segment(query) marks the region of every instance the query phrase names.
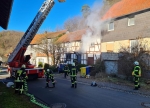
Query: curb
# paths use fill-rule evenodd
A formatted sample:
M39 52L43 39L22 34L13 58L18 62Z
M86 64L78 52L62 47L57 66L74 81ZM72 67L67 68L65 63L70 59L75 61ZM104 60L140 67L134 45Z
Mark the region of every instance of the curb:
M115 87L105 86L102 85L98 83L97 82L98 86L97 87L104 89L112 90L116 91L125 92L126 93L140 95L141 96L150 98L150 94L148 93L144 93L140 91L135 91L131 89L132 90L123 89ZM87 85L91 85L91 83L90 82L86 82L79 80L77 80L78 83ZM58 79L70 81L69 79L62 79L58 77L57 76ZM126 87L128 87L127 85Z

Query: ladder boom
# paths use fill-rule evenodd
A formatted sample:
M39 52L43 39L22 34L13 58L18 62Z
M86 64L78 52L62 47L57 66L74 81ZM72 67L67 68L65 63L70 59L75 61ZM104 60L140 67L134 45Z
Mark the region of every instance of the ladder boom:
M30 25L26 31L18 44L14 50L10 55L8 59L9 64L11 62L12 62L19 52L19 51L22 47L27 48L30 43L36 34L41 25L45 19L49 12L53 6L54 4L54 0L46 0L42 5L37 14Z

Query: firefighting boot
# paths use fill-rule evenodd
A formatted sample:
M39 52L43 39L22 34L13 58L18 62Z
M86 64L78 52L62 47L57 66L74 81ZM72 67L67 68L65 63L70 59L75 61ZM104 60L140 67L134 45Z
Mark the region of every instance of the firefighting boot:
M77 88L77 83L75 83L75 88Z
M49 88L49 86L47 82L45 88Z
M138 88L140 88L140 85L138 85Z
M132 90L138 90L138 87L136 87Z
M55 83L53 83L53 88L55 88Z
M74 84L72 84L71 88L74 88Z

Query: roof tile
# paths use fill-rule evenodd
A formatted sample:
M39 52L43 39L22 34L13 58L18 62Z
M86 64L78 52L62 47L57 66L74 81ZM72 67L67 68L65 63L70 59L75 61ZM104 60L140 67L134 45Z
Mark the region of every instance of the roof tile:
M61 34L66 33L66 30L62 30L62 31L55 32L51 32L42 34L37 34L33 39L30 44L39 44L42 39L42 38L46 37L47 38L52 38L56 37Z
M102 20L106 20L108 19L115 18L126 15L136 12L150 8L150 0L123 0L119 2L118 2L111 7L102 18Z
M74 32L67 33L58 39L57 42L60 43L68 42L75 41L80 41L82 37L83 33L84 35L86 31L86 29L82 29L84 30L78 30Z

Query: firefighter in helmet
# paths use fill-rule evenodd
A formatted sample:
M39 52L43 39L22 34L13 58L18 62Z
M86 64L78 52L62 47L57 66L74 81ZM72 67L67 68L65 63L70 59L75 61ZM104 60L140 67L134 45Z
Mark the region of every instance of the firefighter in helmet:
M53 85L53 89L55 86L55 82L53 74L53 71L52 70L48 68L48 70L47 68L45 72L46 80L46 87L44 88L49 88L49 81L51 81Z
M134 76L134 83L135 87L134 90L138 90L139 87L140 89L139 79L141 76L141 69L139 65L139 63L140 62L136 61L134 62L134 66L135 64L134 69L132 73L132 76Z
M74 61L72 64L71 72L70 73L71 81L72 85L71 88L77 88L77 73Z
M19 92L21 95L25 90L25 85L24 87L27 77L27 75L25 70L26 66L24 64L20 67L22 68L18 70L15 75L15 93ZM27 90L27 89L26 88L26 90Z
M66 75L67 77L70 71L69 68L67 64L65 64L63 71L64 69L64 78L66 78Z

